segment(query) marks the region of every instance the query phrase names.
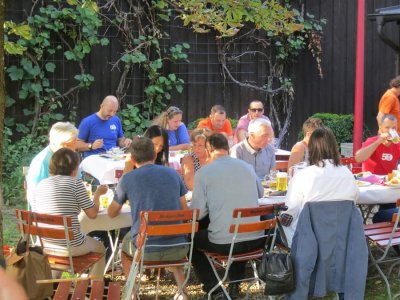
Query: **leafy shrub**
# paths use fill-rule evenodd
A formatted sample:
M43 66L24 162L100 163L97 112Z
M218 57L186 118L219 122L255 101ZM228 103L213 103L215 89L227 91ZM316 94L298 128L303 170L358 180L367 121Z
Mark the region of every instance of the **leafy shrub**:
M353 114L343 114L321 113L316 113L311 117L316 118L320 118L325 126L330 128L333 132L339 145L342 143L352 143L353 141L354 122L354 118ZM364 124L363 133L363 140L372 135L368 128ZM299 141L304 138L302 129L299 133Z
M119 117L121 118L124 132L125 136L130 138L136 135L141 134L149 127L150 123L148 119L148 112L141 113L138 107L127 103L127 107L123 109L119 112Z
M199 118L189 123L187 127L190 130L192 130L197 128L198 124L203 118ZM231 123L232 128L236 128L238 121L237 119L228 118Z
M3 192L5 203L15 205L23 205L24 201L24 191L23 187L24 177L22 172L23 166L28 166L35 155L41 151L41 150L47 142L47 136L34 137L29 134L21 138L21 139L13 143L8 137L10 132L9 128L5 128L5 136L3 164Z

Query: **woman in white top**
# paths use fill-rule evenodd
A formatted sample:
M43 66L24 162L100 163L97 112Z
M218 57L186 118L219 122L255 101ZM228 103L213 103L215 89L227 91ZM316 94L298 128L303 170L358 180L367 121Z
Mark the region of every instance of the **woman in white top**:
M318 118L314 118L310 117L303 124L303 132L304 136L303 140L298 142L292 147L291 152L289 159L288 165L288 169L293 166L301 162L308 162L308 146L310 137L314 130L322 126L322 120Z
M290 182L286 198L286 204L289 208L285 213L293 217L291 224L287 224L284 228L290 247L300 213L303 207L306 202L349 200L356 201L358 197L359 191L353 175L347 167L340 165L340 155L335 137L330 129L325 127L322 127L315 130L311 135L308 147L309 151L309 166L297 172Z

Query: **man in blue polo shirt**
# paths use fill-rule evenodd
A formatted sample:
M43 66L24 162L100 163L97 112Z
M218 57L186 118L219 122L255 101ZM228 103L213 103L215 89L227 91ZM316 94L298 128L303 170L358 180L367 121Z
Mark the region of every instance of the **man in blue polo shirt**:
M83 119L79 125L79 129L77 145L77 150L83 152L84 157L104 152L116 146L123 147L128 147L131 143L131 139L125 138L123 133L121 120L119 118L116 114L119 104L117 98L114 96L106 96L101 104L99 111Z

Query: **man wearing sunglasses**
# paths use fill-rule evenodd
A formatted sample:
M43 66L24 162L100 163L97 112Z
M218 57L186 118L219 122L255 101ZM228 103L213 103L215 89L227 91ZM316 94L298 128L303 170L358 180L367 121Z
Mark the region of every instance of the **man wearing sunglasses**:
M249 105L248 109L248 113L240 118L238 123L237 126L234 137L234 144L236 144L242 141L247 137L248 131L248 127L251 120L254 120L258 118L262 118L267 120L270 121L269 118L263 115L264 111L264 106L262 102L258 100L253 100Z

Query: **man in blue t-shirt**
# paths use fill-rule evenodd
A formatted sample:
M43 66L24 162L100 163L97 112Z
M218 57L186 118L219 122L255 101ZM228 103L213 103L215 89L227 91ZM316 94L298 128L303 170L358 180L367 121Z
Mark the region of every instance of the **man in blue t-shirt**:
M79 129L77 145L77 150L83 152L84 157L104 152L116 146L123 147L128 147L131 143L131 139L125 138L123 133L121 121L116 114L119 104L117 98L114 96L106 96L101 104L99 111L83 119L80 124Z
M127 256L133 256L136 250L134 242L139 231L141 211L174 210L187 209L185 196L187 190L182 180L176 171L171 168L154 164L156 156L151 139L144 137L138 137L133 140L130 148L131 156L135 169L125 174L118 183L114 199L108 208L108 215L112 218L118 215L124 202L128 199L130 204L133 223L131 229L124 238L121 258L124 271L126 276L128 276L132 259ZM172 236L170 237L154 237L148 240L146 244L145 255L145 260L156 261L169 261L180 260L186 256L188 249L188 245L161 248L147 247L149 245L169 245L183 243L186 241L185 236ZM172 270L179 285L182 286L183 270L181 267L174 267Z

